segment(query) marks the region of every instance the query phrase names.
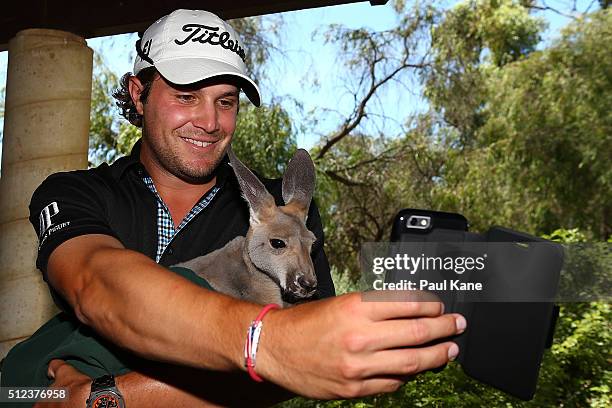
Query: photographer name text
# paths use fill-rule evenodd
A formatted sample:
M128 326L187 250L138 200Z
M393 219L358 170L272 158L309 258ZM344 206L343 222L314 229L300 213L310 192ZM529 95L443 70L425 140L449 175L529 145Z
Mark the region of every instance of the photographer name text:
M483 284L480 282L462 282L458 279L451 279L434 282L423 279L417 281L401 280L398 282L385 282L381 279L373 281L373 288L380 291L387 290L416 290L439 291L483 291Z

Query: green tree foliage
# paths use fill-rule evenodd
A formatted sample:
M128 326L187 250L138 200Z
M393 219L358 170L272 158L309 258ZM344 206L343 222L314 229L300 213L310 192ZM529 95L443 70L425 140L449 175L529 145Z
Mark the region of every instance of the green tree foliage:
M396 158L400 157L399 147L393 143L361 135L349 136L322 160L317 163L319 183L317 189L323 219L327 220L324 231L327 238L327 251L331 264L357 278L358 274L357 256L362 243L388 239L387 232L394 216L394 212L404 204L397 188L406 189L404 184L397 185L389 176L398 170ZM381 207L380 202L386 203Z
M102 57L98 54L94 54L94 67L92 85L92 95L90 115L89 142L89 160L90 166L96 166L104 162L111 163L118 158L129 153L133 145L140 137L141 133L139 129L120 119L112 93L119 86L118 77L106 65Z
M279 104L274 104L257 108L250 104L241 104L236 130L232 143L232 147L237 156L241 158L248 166L260 175L271 178L277 178L281 177L287 164L297 148L290 119L286 111Z
M595 13L571 24L559 40L546 50L531 53L528 57L494 70L486 83L486 106L482 109L484 122L477 132L474 147L463 150L461 155L448 163L446 194L457 200L455 207L465 210L476 225L481 226L495 222L508 224L535 233L545 233L560 225L585 229L594 237L605 240L612 231L610 224L612 196L612 170L608 162L612 154L612 49L612 15L608 10Z
M531 15L521 2L514 0L472 0L461 2L447 12L433 31L431 40L433 57L429 66L423 73L423 79L425 83L425 95L433 108L441 112L446 122L460 132L461 142L469 144L475 132L483 123L481 109L485 102L486 81L491 67L499 67L518 60L534 50L540 39L540 32L544 25L542 20Z
M540 377L540 389L533 403L542 406L576 406L609 407L612 402L610 387L612 383L612 373L609 366L612 335L610 324L612 320L612 309L609 303L601 302L567 303L562 305L555 333L555 341L551 350L545 356ZM574 245L588 241L587 235L577 229L559 229L543 237L558 242Z
M399 209L407 207L432 208L437 206L431 193L436 184L436 177L440 172L446 153L446 147L441 139L436 145L426 138L424 129L428 129L431 124L421 116L416 127L410 131L408 136L399 139L382 137L374 138L363 135L349 135L317 163L319 183L317 189L327 239L327 251L332 265L356 278L360 275L357 265L358 254L362 243L388 240L393 220Z
M283 53L278 48L276 44L279 38L280 30L284 23L283 19L279 17L272 18L268 17L264 19L260 17L249 17L230 20L229 22L239 35L246 48L246 63L247 69L254 80L259 83L266 78L265 64L270 58L273 53L278 52Z

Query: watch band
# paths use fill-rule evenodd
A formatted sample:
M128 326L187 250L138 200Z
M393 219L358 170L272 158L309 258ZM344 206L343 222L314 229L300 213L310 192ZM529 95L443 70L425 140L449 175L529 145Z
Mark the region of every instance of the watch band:
M91 391L86 403L86 408L125 408L125 403L122 395L116 386L114 375L104 375L93 380L91 386Z
M114 375L103 375L105 376L98 377L94 379L91 385L91 392L95 392L104 389L115 387L115 380Z

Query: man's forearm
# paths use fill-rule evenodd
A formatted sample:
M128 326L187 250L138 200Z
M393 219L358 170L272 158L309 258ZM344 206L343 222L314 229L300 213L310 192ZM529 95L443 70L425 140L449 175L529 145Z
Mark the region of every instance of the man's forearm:
M123 396L127 406L131 408L147 407L192 407L237 406L264 407L292 397L290 393L272 384L256 384L240 373L218 373L143 361L138 370L115 378L116 385ZM35 408L52 408L60 406L64 408L83 408L90 393L92 380L66 362L59 360L54 360L49 363L48 374L54 380L50 388L59 388L68 390L69 399L60 403L41 402L35 404Z
M200 368L225 371L238 369L242 364L242 349L246 328L261 307L206 290L167 270L143 255L120 247L118 242L111 237L95 236L84 236L68 241L54 251L50 260L49 277L73 307L80 320L114 343L150 360L165 361ZM76 253L84 253L89 255L79 257Z
M257 372L263 378L301 395L318 399L355 397L397 390L404 377L442 365L455 358L459 351L457 345L449 341L430 343L436 339L444 339L464 331L467 324L462 316L455 314L444 315L441 302L420 301L419 293L398 293L399 298L392 302L384 301L385 293L373 291L362 294L355 293L271 311L266 316L257 354ZM239 374L238 369L243 367L243 348L246 328L262 307L208 291L159 266L144 256L121 248L119 243L111 237L78 243L78 237L65 243L54 251L50 260L49 277L54 287L63 289L63 294L83 321L114 342L148 359L213 371L216 379L221 371L228 375ZM197 371L193 378L203 382L205 374ZM75 240L77 245L65 247ZM372 301L362 301L365 295Z
M189 407L235 406L264 407L292 398L294 394L271 383L255 383L244 373L214 372L164 364L151 364L146 368L117 377L117 384L124 396L127 406L137 408L141 406L145 407L156 406Z

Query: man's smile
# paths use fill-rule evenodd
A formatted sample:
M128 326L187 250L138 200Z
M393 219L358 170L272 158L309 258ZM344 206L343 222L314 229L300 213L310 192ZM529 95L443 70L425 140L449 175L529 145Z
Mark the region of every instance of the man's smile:
M180 138L193 145L198 147L205 148L217 142L215 141L204 141L193 139L186 137L182 137Z

